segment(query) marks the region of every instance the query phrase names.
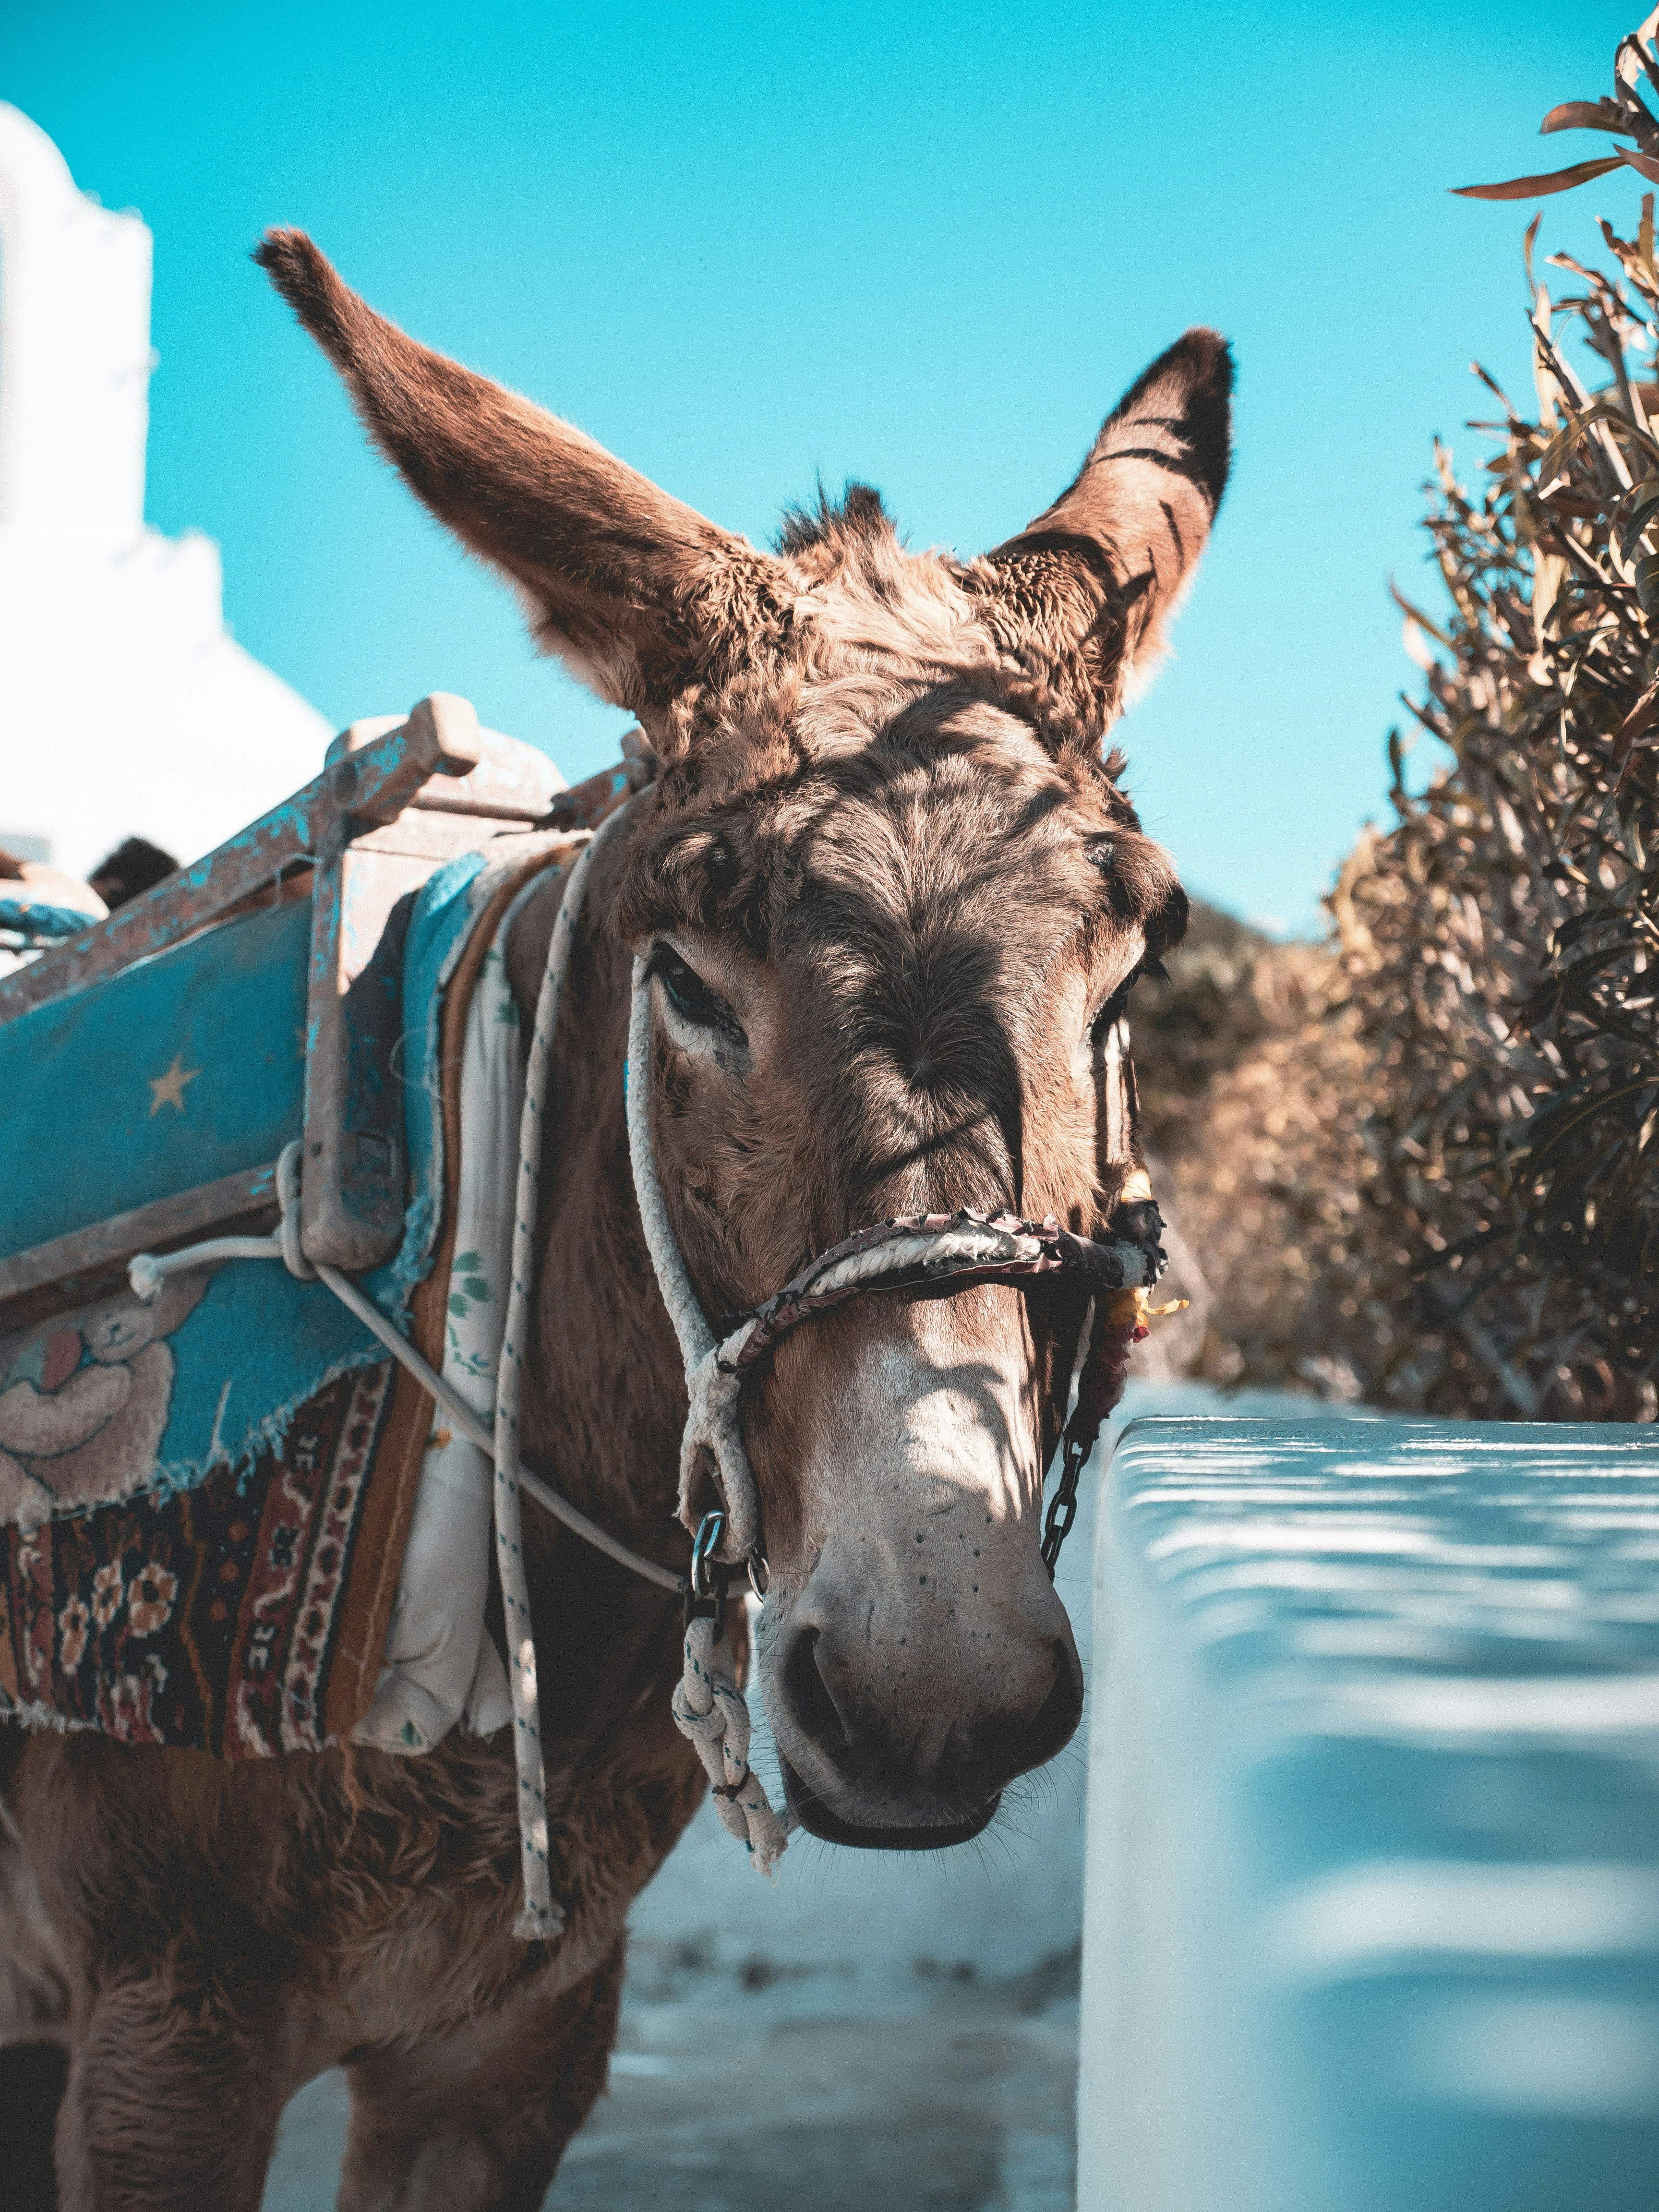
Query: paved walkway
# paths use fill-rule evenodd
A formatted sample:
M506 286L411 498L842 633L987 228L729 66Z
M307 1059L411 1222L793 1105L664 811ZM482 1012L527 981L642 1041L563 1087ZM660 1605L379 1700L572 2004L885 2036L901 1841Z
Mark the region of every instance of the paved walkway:
M609 2093L571 2147L547 2203L548 2212L635 2212L656 2203L683 2212L745 2212L781 2198L797 2212L1069 2212L1073 2202L1073 2110L1077 2039L1076 1960L1066 1959L1049 1972L995 1985L918 1984L908 2005L896 1998L879 2015L803 2014L773 1990L709 1988L658 2002L629 1996ZM343 2077L334 2073L311 2085L289 2107L265 2200L266 2212L325 2212L331 2205L347 2112Z

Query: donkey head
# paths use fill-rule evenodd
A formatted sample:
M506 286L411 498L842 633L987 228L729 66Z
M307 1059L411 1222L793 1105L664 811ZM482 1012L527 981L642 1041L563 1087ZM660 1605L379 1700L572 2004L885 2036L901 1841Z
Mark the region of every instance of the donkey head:
M652 973L656 1149L676 1235L710 1321L753 1309L826 1246L884 1217L961 1207L1059 1219L1086 1236L1109 1222L1136 1169L1122 1008L1129 985L1183 930L1187 905L1166 854L1143 836L1102 741L1133 683L1147 671L1205 543L1227 477L1231 361L1215 333L1191 331L1146 372L1108 419L1073 484L1024 532L977 561L905 551L872 490L789 515L772 553L717 529L543 410L416 344L362 304L303 235L273 232L258 257L343 373L369 434L441 520L517 584L542 641L599 694L640 718L660 763L616 884L615 922ZM983 1283L945 1295L894 1291L823 1313L782 1340L746 1396L745 1432L760 1492L771 1580L759 1657L790 1799L808 1828L854 1844L933 1847L976 1832L1008 1780L1058 1751L1081 1710L1079 1658L1038 1551L1042 1474L1057 1438L1084 1305L1076 1290Z

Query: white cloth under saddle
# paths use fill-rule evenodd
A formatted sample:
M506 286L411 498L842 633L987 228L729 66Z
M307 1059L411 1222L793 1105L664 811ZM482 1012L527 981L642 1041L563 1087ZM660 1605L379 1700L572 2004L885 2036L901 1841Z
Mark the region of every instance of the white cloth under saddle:
M495 1472L486 1453L453 1429L440 1406L422 1462L380 1682L352 1739L388 1752L416 1754L434 1749L459 1719L474 1734L490 1735L512 1719L511 1697L501 1656L485 1626ZM501 1166L517 1158L525 1085L520 1014L508 983L504 955L507 932L523 904L547 879L539 871L522 887L501 921L477 978L465 1022L459 1085L460 1139L454 1245L447 1304L442 1377L488 1428L494 1421L496 1378L507 1312L514 1198L514 1179Z

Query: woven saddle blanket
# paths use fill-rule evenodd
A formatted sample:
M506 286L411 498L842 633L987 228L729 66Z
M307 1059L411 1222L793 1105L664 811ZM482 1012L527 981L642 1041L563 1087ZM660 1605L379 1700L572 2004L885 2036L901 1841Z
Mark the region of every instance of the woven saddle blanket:
M428 1750L459 1719L487 1733L510 1717L506 1678L483 1619L489 1585L490 1470L483 1453L433 1421L431 1400L322 1283L297 1280L278 1261L237 1260L170 1277L151 1305L125 1291L0 1337L0 1717L243 1758L319 1749L349 1738L410 1753ZM0 1029L0 1096L6 1098L0 1249L17 1250L276 1154L301 1127L308 902L301 897L235 920ZM362 1286L489 1425L502 1320L522 1078L515 1005L506 981L501 939L517 906L570 849L560 836L511 835L441 867L419 894L406 939L400 1052L409 1195L402 1245Z

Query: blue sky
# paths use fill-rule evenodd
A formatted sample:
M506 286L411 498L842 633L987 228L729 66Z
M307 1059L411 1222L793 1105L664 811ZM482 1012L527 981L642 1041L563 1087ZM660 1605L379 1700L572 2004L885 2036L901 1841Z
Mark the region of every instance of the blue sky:
M330 373L246 258L267 223L305 225L370 300L416 334L544 401L724 525L765 539L783 503L853 473L878 484L913 541L976 551L1011 533L1061 488L1121 388L1188 323L1212 322L1234 340L1239 364L1237 471L1207 565L1176 633L1177 658L1121 728L1146 826L1172 846L1190 885L1245 914L1303 927L1360 822L1386 815L1383 738L1411 678L1385 583L1433 593L1415 523L1435 430L1477 464L1472 356L1528 391L1519 239L1532 208L1455 201L1445 188L1586 157L1607 142L1532 135L1555 101L1605 92L1614 40L1640 13L1627 0L1337 5L656 7L117 5L0 0L0 90L54 137L83 188L144 214L156 240L149 518L218 538L236 634L338 723L445 688L471 696L486 720L546 746L573 778L610 760L624 722L531 653L508 596L460 556L364 447ZM1595 251L1596 213L1632 227L1638 187L1614 177L1545 205L1544 250Z

